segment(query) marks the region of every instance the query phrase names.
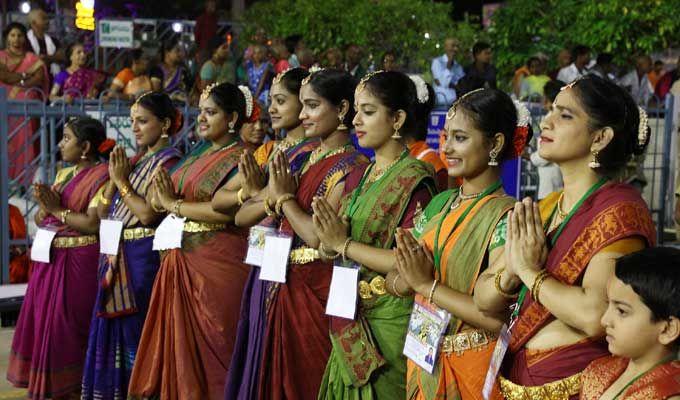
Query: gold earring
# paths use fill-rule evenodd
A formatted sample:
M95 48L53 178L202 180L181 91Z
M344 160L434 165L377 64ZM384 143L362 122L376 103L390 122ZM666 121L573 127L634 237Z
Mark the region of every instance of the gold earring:
M232 123L229 124L229 128L228 132L231 133L235 133L234 124Z
M589 163L589 167L592 169L596 169L601 167L601 165L598 160L599 151L595 150L594 149L591 153L593 157L593 158Z
M490 159L488 163L488 166L490 166L494 167L499 165L498 162L496 158L497 156L497 154L493 149L489 154Z
M348 130L348 127L344 124L343 119L344 121L344 115L340 115L338 116L340 123L337 128L337 130L343 131Z
M167 133L167 129L163 129L160 138L165 139L169 137L169 135Z
M397 140L401 139L403 137L400 135L399 128L395 126L394 128L395 130L394 134L391 137L392 139Z
M83 153L80 158L82 160L86 160L87 158L87 157L85 153Z

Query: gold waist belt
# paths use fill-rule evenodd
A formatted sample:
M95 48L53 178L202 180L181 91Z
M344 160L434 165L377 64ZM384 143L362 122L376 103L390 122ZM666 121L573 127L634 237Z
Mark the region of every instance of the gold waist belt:
M539 399L562 400L568 400L570 396L578 395L580 391L580 384L581 372L566 378L539 386L522 386L514 383L500 376L499 377L500 391L507 400L530 400Z
M57 248L70 248L86 246L98 243L98 237L95 235L88 235L86 236L64 237L56 237L52 243L52 247Z
M221 231L227 229L227 225L222 223L213 223L201 222L186 220L183 227L183 232L196 233L204 232Z
M466 350L476 349L480 350L488 345L497 338L497 335L483 330L471 330L452 335L447 335L442 338L441 350L445 353L454 353L458 356L462 355Z
M369 282L363 280L359 281L359 295L361 299L366 300L372 299L374 295L379 296L385 295L387 292L385 288L385 281L384 277L380 276L376 276Z
M155 229L149 228L139 227L137 228L123 229L123 240L128 241L141 239L153 236L155 235Z
M289 258L291 264L304 264L312 262L320 258L318 250L312 248L306 247L294 248L296 249L291 250Z

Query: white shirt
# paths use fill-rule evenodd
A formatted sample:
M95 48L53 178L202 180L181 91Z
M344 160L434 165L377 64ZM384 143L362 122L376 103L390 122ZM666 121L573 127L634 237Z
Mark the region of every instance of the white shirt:
M36 55L41 55L39 43L37 37L32 29L28 31L27 38L30 44L33 51ZM52 56L56 53L57 49L55 44L51 37L45 32L44 39L46 48L45 51L47 55ZM61 67L56 63L52 63L49 67L50 67L50 72L54 77L61 71Z
M633 70L622 77L618 84L629 92L637 104L642 105L646 105L653 94L653 89L646 73L640 79L636 70Z
M584 75L585 71L579 70L574 63L573 63L568 66L563 68L558 72L557 79L567 84L579 78Z
M448 61L448 57L445 53L443 56L437 57L432 60L431 69L435 81L433 87L436 97L436 105L442 105L449 106L455 101L457 97L455 89L451 88L450 85L455 85L465 74L461 65L454 61L452 64L451 68L447 68ZM436 83L437 80L439 84Z
M537 144L537 150L530 155L530 159L533 165L537 167L538 177L538 199L541 200L551 193L561 190L563 187L563 180L559 166L543 158L539 155L540 141Z

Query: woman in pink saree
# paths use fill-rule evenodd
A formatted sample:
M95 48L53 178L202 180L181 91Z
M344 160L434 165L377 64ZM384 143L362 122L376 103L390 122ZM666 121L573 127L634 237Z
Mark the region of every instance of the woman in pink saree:
M0 87L5 88L7 98L11 100L44 100L48 89L48 83L47 68L38 56L26 50L26 28L20 23L10 23L3 32L3 41L6 47L0 51ZM8 119L9 130L8 134L9 176L10 180L18 180L22 183L30 183L35 169L28 167L35 158L38 152L38 142L32 138L33 133L37 130L39 122L35 119L13 116Z
M66 55L70 63L68 67L56 75L49 97L51 101L63 100L70 103L74 98L93 99L97 97L101 85L106 77L103 73L86 67L88 56L83 45L77 42L70 45L66 50Z

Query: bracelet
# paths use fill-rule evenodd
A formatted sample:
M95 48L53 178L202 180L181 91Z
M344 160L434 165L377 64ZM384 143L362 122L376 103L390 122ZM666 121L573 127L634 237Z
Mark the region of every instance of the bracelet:
M241 206L244 204L245 200L243 199L243 195L244 189L242 188L238 190L237 195L238 205Z
M122 199L132 194L132 191L130 187L126 185L119 188L119 191Z
M324 258L329 259L336 259L339 255L340 254L336 252L332 252L336 254L328 253L323 243L321 243L319 248L319 252Z
M153 201L150 203L151 205L152 210L156 212L157 213L162 213L166 211L161 205L161 207L157 207L155 206Z
M539 298L540 288L543 283L550 275L546 270L542 270L535 278L533 283L531 293L532 291L532 298L535 302L540 304Z
M283 216L283 212L282 208L284 203L295 198L296 197L294 194L288 193L283 195L278 199L277 200L275 206L275 211L277 215L282 216Z
M181 217L181 213L180 210L181 204L185 201L182 199L177 199L173 204L173 212L176 216Z
M513 300L517 298L518 297L518 293L512 293L506 292L502 289L501 284L502 273L505 271L505 268L501 268L495 275L495 287L498 293L504 298Z
M270 197L266 197L264 201L264 205L265 213L270 217L276 216L276 214L271 208L270 202L271 198Z
M350 237L348 237L343 245L342 252L341 252L343 260L343 262L346 262L347 260L347 252L349 248L351 241L352 243L352 238Z
M397 282L400 277L401 276L397 273L395 276L395 277L392 282L392 291L394 295L400 298L404 298L405 296L400 294L398 291L397 286Z
M100 200L100 201L103 205L108 206L111 204L111 199L108 198L104 196L102 196Z
M433 298L437 283L439 282L437 281L439 280L435 279L431 288L428 298L428 303L433 304Z
M58 214L60 214L59 219L60 219L62 223L66 224L66 217L73 211L69 209L65 209Z

